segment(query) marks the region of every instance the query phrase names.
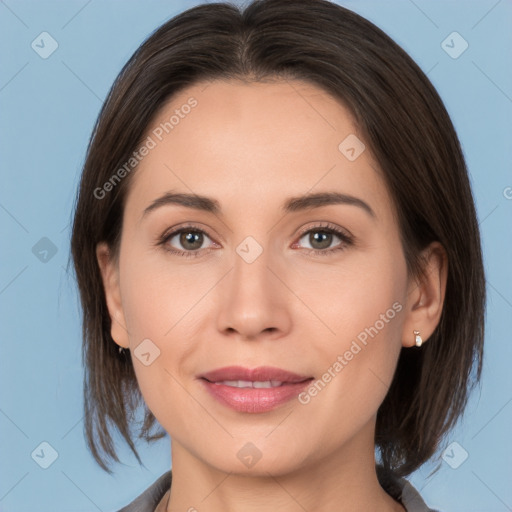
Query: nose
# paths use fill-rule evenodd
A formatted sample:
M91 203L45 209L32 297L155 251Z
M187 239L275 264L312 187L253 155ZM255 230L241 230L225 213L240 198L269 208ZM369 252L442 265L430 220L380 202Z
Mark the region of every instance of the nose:
M265 250L256 259L250 263L240 256L235 254L233 267L218 289L219 305L217 320L217 326L220 332L231 337L247 340L268 339L277 339L286 335L291 328L291 313L290 308L291 294L284 284L286 277L276 261L272 262L269 254Z

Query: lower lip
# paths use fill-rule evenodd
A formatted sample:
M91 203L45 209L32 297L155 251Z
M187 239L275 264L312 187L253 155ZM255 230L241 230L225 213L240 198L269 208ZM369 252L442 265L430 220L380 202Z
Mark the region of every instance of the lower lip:
M297 383L286 383L280 386L271 388L239 388L210 382L204 379L201 379L208 392L212 394L217 400L226 405L239 412L256 413L261 413L270 411L291 400L300 394L303 389L309 385L312 379Z

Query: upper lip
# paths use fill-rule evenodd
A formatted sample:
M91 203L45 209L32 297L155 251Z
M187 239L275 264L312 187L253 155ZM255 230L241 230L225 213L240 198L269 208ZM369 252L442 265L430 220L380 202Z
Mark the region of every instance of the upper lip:
M262 366L251 369L238 366L231 366L216 369L198 376L211 382L230 381L235 381L239 380L248 381L276 381L294 383L301 382L313 378L310 376L300 375L283 369L272 367Z

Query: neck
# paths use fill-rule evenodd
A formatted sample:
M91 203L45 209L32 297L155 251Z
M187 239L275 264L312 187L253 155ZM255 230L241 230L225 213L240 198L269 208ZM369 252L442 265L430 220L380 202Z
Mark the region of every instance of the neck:
M303 510L314 510L318 512L351 512L373 510L384 512L405 512L404 508L382 489L376 476L372 424L364 436L359 436L326 459L305 461L288 473L273 474L270 470L257 473L244 474L231 471L222 471L197 458L178 442L172 439L173 478L166 512L180 511L237 512L260 512L277 509L283 512L295 512Z

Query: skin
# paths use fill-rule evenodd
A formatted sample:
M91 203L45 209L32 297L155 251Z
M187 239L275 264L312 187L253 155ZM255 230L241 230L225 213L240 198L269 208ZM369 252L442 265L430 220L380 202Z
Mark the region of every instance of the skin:
M426 249L426 275L421 279L408 276L393 203L369 147L354 161L349 161L337 148L347 135L358 133L348 109L324 91L303 81L248 84L236 81L216 81L190 86L164 106L150 125L147 135L193 95L199 104L142 160L132 177L126 203L118 259L103 242L96 248L112 322L112 337L118 345L130 349L137 379L146 403L171 438L173 491L161 501L159 510L228 512L280 510L284 512L315 511L404 511L380 486L375 473L374 438L376 416L393 376L401 348L414 346L413 330L419 330L425 343L438 324L444 299L447 269L445 252L437 242ZM307 405L295 399L269 412L253 414L234 411L210 397L196 377L200 374L229 364L253 368L266 364L319 379L365 328L372 326L396 301L403 307ZM284 215L280 207L288 197L333 190L360 198L373 208L375 218L355 205L329 205ZM177 205L160 206L143 217L144 209L164 193L170 191L207 195L219 201L223 212L218 215ZM172 254L156 242L166 230L190 223L207 234L194 245L182 245L177 235L165 245L180 251L201 252L198 258ZM313 239L318 222L327 222L352 234L355 243L347 244L335 235L323 244ZM133 354L136 347L147 337L160 349L160 356L147 367ZM250 265L235 250L250 235L264 250ZM242 464L236 453L249 442L255 445L262 457L251 469ZM342 246L341 250L322 255L311 253L312 248L325 251Z

